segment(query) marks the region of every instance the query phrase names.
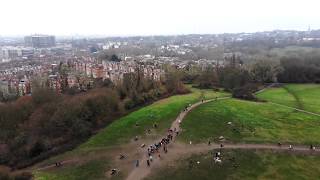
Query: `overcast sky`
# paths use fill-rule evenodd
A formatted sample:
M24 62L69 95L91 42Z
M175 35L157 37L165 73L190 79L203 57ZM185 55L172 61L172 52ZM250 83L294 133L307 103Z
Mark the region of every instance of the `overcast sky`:
M307 30L309 25L313 29L320 29L320 0L0 0L0 36L9 35L45 34L62 35L105 35L109 36L120 35L144 35L206 33L241 32L250 32L280 29L284 29Z

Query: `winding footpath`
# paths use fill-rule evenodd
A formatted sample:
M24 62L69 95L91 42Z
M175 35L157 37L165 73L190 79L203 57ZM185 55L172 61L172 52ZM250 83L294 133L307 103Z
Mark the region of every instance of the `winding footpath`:
M272 150L278 152L291 152L300 153L313 154L320 155L320 149L310 150L310 147L301 145L296 145L290 150L288 145L281 145L281 146L273 144L224 144L222 149L239 149L262 150ZM165 156L175 157L181 155L181 154L202 152L217 149L221 149L220 144L210 144L212 145L205 144L187 145L183 145L175 143L176 136L174 136L173 139L169 145L168 152ZM154 167L158 167L164 162L163 158L160 159L155 157L149 168L146 162L148 159L146 153L142 153L143 155L139 162L140 162L139 167L134 168L129 174L125 180L141 180L147 177L151 172ZM232 97L223 97L214 99L206 100L202 102L198 102L189 107L187 111L182 111L179 115L171 125L170 129L176 129L181 132L180 124L187 114L195 108L202 104L214 101L230 99ZM306 111L290 107L289 108L302 112L318 116L320 116L320 114L316 114L311 112Z
M142 158L139 160L140 164L140 166L136 168L128 175L127 180L139 180L145 178L151 171L151 167L148 167L146 162L149 157L148 158L146 154L144 154ZM175 129L175 127L178 132L181 132L180 123L188 113L189 112L200 105L206 103L211 102L217 100L229 99L231 97L225 97L221 98L206 100L202 102L201 101L194 104L189 107L188 108L186 111L182 111L172 124L170 128L171 129ZM171 147L174 142L176 138L176 136L174 136L173 139L169 145L170 149L170 152L172 147ZM156 164L160 163L160 161L154 160L154 162L152 162L152 166L154 166ZM158 143L160 140L159 138Z
M320 114L304 110L297 108L292 107L285 105L277 103L271 102L270 101L267 103L273 104L279 106L280 106L291 109L297 111L308 114L320 117Z
M173 136L173 139L168 146L168 151L167 155L161 152L161 159L155 157L149 168L146 162L148 159L146 152L146 148L138 147L138 151L140 155L139 163L139 167L135 167L129 173L126 179L129 180L141 180L148 176L152 171L154 169L169 161L168 160L177 158L184 154L192 153L196 153L207 152L207 151L220 149L220 144L210 144L212 145L204 144L197 144L193 145L177 143L175 140L177 136ZM223 144L223 149L234 149L267 150L271 150L276 152L299 153L309 154L316 155L320 155L320 149L310 150L309 146L298 145L294 145L293 150L289 150L289 145L285 145L279 146L275 144L242 144ZM222 100L230 99L232 97L222 97L208 100L201 101L194 104L189 107L186 111L182 111L174 121L171 125L170 129L175 129L180 132L181 132L180 124L183 120L187 114L195 108L203 104L215 101ZM272 102L268 102L275 105L286 107L290 109L320 117L320 114L318 114L311 112ZM53 164L35 169L38 171L50 169L57 167ZM60 162L64 165L68 164L77 163L77 161L75 160L70 159Z

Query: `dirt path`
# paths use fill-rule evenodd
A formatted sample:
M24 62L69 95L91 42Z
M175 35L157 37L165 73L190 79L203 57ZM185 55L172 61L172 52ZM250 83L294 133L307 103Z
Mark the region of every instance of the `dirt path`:
M269 101L268 103L274 104L275 105L280 106L294 110L304 113L320 117L320 114L304 110L297 108L296 108L289 106L281 104L276 103Z
M221 149L220 144L210 144L212 145L204 144L188 145L179 143L175 143L175 136L173 140L168 147L168 153L166 154L160 153L162 154L161 158L155 157L149 168L146 162L148 158L145 151L144 154L145 148L142 152L142 157L139 161L139 167L133 169L129 174L126 179L129 180L142 180L150 174L152 170L159 167L169 161L179 156L191 153L197 153L217 149ZM241 149L264 150L268 150L289 152L293 152L298 153L300 152L308 154L316 154L320 155L320 149L310 150L310 147L299 145L294 145L292 150L289 149L289 145L282 145L280 146L272 144L224 144L222 149ZM206 103L211 102L217 100L222 100L231 98L229 97L223 97L225 98L220 98L208 100L201 102L196 103L189 107L187 111L182 111L173 123L172 122L171 129L176 128L181 133L180 123L189 112L200 105ZM318 115L317 113L313 115ZM312 112L305 112L308 113Z
M37 170L36 168L36 171L47 170L47 169L56 168L57 167L56 164L52 164L47 166L46 166L38 168ZM62 164L60 166L66 165L72 163L76 162L78 161L74 160L70 159L72 160L67 160L59 162L60 163Z
M139 167L136 168L132 170L129 174L127 178L127 180L138 180L142 179L148 175L151 171L151 168L147 166L147 162L146 162L148 158L146 154L147 153L143 153L143 157L139 160L140 164ZM189 112L200 105L206 103L211 102L217 100L229 99L231 97L225 97L221 98L206 100L202 102L201 101L194 104L189 107L186 111L182 111L176 119L172 124L170 128L171 129L175 129L180 132L181 132L180 123ZM171 142L168 147L169 151L171 151L173 147L172 146L175 140L176 136L174 136L172 141ZM152 166L156 166L162 161L160 161L157 159L156 159L152 162ZM155 142L159 142L160 140L159 141L155 141Z
M285 90L295 98L298 104L299 108L297 108L281 104L269 101L268 102L272 104L288 108L294 110L308 114L318 116L320 117L320 114L308 111L302 109L303 105L301 105L300 99L293 93L286 88L284 88ZM257 95L258 94L263 92L268 89L273 87L278 84L280 83L274 83L254 93L255 94Z
M129 173L126 179L129 180L139 180L144 178L148 176L152 171L152 170L165 164L169 161L186 154L203 152L221 148L219 144L211 144L210 146L207 144L197 144L195 145L183 144L175 142L175 135L172 140L168 147L168 153L164 154L161 150L161 158L160 158L154 156L154 161L152 162L150 167L148 167L146 162L148 158L146 152L146 148L140 148L141 142L135 142L131 143L129 148L125 148L125 153L129 157L124 161L120 161L118 159L116 164L121 165L121 169L129 172ZM283 151L287 152L291 150L288 149L289 145L282 145L280 148L278 145L270 144L224 144L224 149L243 149L264 150ZM223 97L221 98L206 100L202 102L198 102L190 106L187 111L182 111L179 115L171 125L170 129L175 129L180 132L181 132L180 124L187 114L195 108L202 104L218 100L230 99L230 97ZM320 150L311 151L309 147L299 145L295 145L293 150L290 151L295 152L300 152L308 154L320 154ZM320 116L320 114L318 114L287 106L275 103L270 102L270 103L313 115ZM55 168L55 164L46 166L39 167L35 170L45 170ZM69 159L70 160L61 161L62 165L66 165L70 164L77 163L77 160ZM133 165L132 162L137 159L139 159L139 167L135 168L132 168ZM158 141L142 140L147 145L152 144L161 140L159 139Z
M273 87L277 85L278 84L280 83L273 83L269 85L260 90L258 90L258 91L254 93L256 95L261 93L268 89Z

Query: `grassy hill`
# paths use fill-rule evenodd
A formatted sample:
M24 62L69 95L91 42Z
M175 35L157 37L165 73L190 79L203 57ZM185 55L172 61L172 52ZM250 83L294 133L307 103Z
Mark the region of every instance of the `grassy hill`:
M157 138L163 135L167 129L185 106L201 100L202 98L206 99L210 99L215 97L228 96L229 94L222 92L217 92L210 90L201 90L191 88L192 92L188 94L174 96L158 101L148 106L142 108L116 121L91 138L85 143L74 150L52 158L41 163L34 168L50 165L58 161L69 160L77 162L75 163L71 163L60 168L54 168L47 170L38 171L34 170L35 178L41 180L57 180L100 179L106 179L105 172L113 167L114 162L113 161L115 153L116 151L118 155L120 151L123 151L123 146L130 142L136 135L143 138ZM152 129L152 136L146 136L146 129ZM121 172L116 178L121 178L125 176L127 172ZM158 126L157 130L152 128L152 127L155 122Z
M297 155L280 153L276 153L268 151L259 151L259 152L240 150L222 150L222 164L216 164L212 161L213 157L211 153L199 154L177 160L176 163L159 169L152 174L147 180L165 180L169 179L180 180L190 180L199 179L203 180L222 179L244 179L248 180L255 179L282 179L299 180L320 179L320 166L317 165L320 163L320 156L313 156ZM200 164L195 163L199 160Z
M318 116L310 115L292 110L288 108L267 103L259 103L234 99L230 99L214 102L212 102L202 105L188 114L182 125L183 132L179 138L187 142L191 140L195 142L206 142L210 139L212 140L216 139L220 136L224 136L228 141L237 142L267 143L286 142L303 144L320 143L320 121ZM229 122L233 123L230 125L227 123Z
M318 84L288 84L278 88L271 88L257 95L259 99L260 98L269 101L293 107L299 108L316 113L320 113L320 99L319 101L320 93L320 85Z
M192 89L192 93L188 94L169 97L142 108L114 122L74 150L52 158L43 162L32 168L37 180L67 180L108 179L109 170L119 166L121 170L119 174L110 179L125 179L136 157L136 149L140 142L131 145L133 137L138 136L147 141L161 137L172 122L186 105L196 102L202 99L210 99L216 97L229 96L227 93L204 90ZM235 99L225 99L227 100L216 101L201 105L188 114L182 124L183 131L179 137L180 141L186 142L191 141L198 143L216 139L220 136L224 136L229 141L235 142L272 143L283 142L305 144L320 144L320 117L296 111L282 106L278 106L271 103L260 103ZM276 153L269 151L223 150L223 162L220 166L212 164L211 153L195 154L189 157L183 157L179 160L155 171L148 179L182 179L186 180L191 179L320 179L320 170L318 166L320 160L319 156L284 153ZM257 96L263 99L288 106L302 108L314 112L320 111L320 101L315 98L319 93L319 85L286 85L285 87L268 89ZM36 170L37 168L50 165L55 161L72 161L60 168L52 168L45 170ZM115 158L122 152L131 153L127 163L119 163ZM146 135L146 129L151 129L151 135ZM152 128L154 123L159 124L157 129ZM189 163L192 159L193 166L190 170ZM198 160L201 164L195 164Z
M217 92L210 90L204 90L192 89L192 93L184 95L173 96L169 98L158 101L149 106L140 109L116 121L104 129L99 133L95 136L94 136L87 142L80 146L80 148L104 147L127 142L131 139L136 136L143 136L147 129L151 129L154 124L158 124L157 133L163 134L186 105L192 104L198 101L202 98L207 99L218 97L226 96L229 94L222 92ZM135 126L137 122L139 126Z

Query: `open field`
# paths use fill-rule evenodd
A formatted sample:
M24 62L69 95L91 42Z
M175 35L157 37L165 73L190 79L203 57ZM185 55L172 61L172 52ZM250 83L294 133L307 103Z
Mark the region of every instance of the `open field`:
M152 139L160 137L170 126L172 122L178 115L184 107L191 103L191 104L201 100L202 99L209 99L217 97L228 96L229 94L222 92L215 92L211 90L201 90L192 88L192 93L184 95L179 95L170 97L156 102L148 106L142 108L114 122L110 125L94 136L85 143L74 150L49 159L32 168L37 179L43 180L70 179L95 179L106 178L105 173L114 167L114 156L118 156L119 152L128 151L132 151L133 146L136 149L139 145L130 143L128 144L133 137L138 136L146 139L150 138ZM47 170L34 170L40 167L44 167L60 161L72 160L61 168L50 168ZM122 171L116 178L122 179L127 173ZM146 136L146 129L151 129L152 131L151 135ZM152 128L154 123L159 124L157 129ZM136 128L136 121L140 125ZM132 158L137 155L131 154ZM127 166L131 167L131 163Z
M282 86L284 87L276 88L271 88L257 95L259 97L258 98L266 100L272 102L298 108L312 112L316 113L320 113L320 85L318 84L290 84L286 85Z
M201 106L189 113L182 124L183 131L179 139L187 142L192 141L197 143L217 140L220 136L224 136L227 141L235 142L258 143L275 143L279 142L288 143L309 144L311 143L316 144L320 144L320 120L318 116L311 115L295 111L285 107L278 106L268 103L259 103L234 99L230 99L208 103ZM231 125L227 124L231 121Z
M134 167L134 161L141 158L140 146L142 142L147 144L164 135L172 123L186 105L194 103L203 99L212 99L230 95L223 92L216 92L209 90L192 89L192 93L184 95L173 96L156 102L140 109L116 121L73 151L68 152L45 161L32 168L37 180L47 180L110 179L125 179ZM191 111L182 122L182 132L177 139L183 142L204 143L217 140L219 136L224 136L228 142L274 144L278 142L297 144L320 144L320 117L296 111L289 108L275 105L271 103L259 103L234 99L224 99L203 104ZM169 149L169 157L181 159L178 161L164 161L161 168L152 169L151 174L147 179L264 179L320 179L320 169L317 165L320 161L320 156L307 155L307 156L282 152L273 152L269 150L223 150L223 164L213 166L210 153L190 155L191 157L176 152L183 151L187 146L183 143L176 149ZM299 107L296 96L288 92L289 85L284 88L270 89L260 94L275 100L286 100L287 104L293 107ZM39 168L48 166L57 161L72 161L59 168L55 167L41 170L34 170ZM120 168L120 173L112 178L108 175L111 168ZM126 160L117 160L120 152L129 156ZM131 141L136 135L143 139L137 142ZM299 87L293 84L293 89L299 92ZM146 135L146 129L151 129L151 135ZM305 103L313 102L310 98L306 98ZM158 128L152 128L154 123L158 124ZM191 159L193 163L192 169L189 165ZM201 164L195 164L198 160Z
M226 96L229 94L222 92L217 92L210 90L204 90L192 89L192 93L184 95L179 95L170 97L156 102L146 107L140 109L116 121L91 138L89 141L80 146L80 148L97 147L104 147L127 142L136 136L143 136L147 129L152 129L152 126L156 123L158 126L156 134L160 133L162 134L168 128L169 128L173 120L176 118L183 108L189 104L192 104L203 99L210 99L216 97ZM138 126L135 126L137 122Z
M167 166L158 169L149 177L145 179L150 180L165 180L169 179L182 180L190 180L199 179L203 180L222 179L288 179L293 180L297 179L301 180L318 179L320 178L320 166L317 165L320 163L320 156L316 156L310 155L308 156L295 154L297 155L282 153L276 153L268 151L260 151L258 152L242 150L222 150L222 164L215 164L212 159L213 159L212 152L203 154L193 155L189 157L182 158ZM200 164L195 163L199 160Z
M76 180L101 179L105 179L105 173L106 169L110 169L110 165L108 163L107 159L93 159L93 160L83 163L75 165L70 166L66 166L62 168L56 168L56 169L44 172L45 171L40 171L36 173L35 174L36 179L41 180Z

